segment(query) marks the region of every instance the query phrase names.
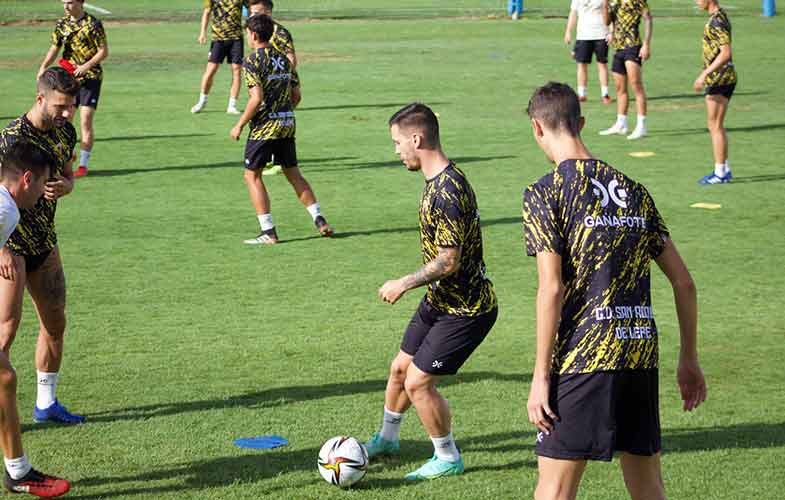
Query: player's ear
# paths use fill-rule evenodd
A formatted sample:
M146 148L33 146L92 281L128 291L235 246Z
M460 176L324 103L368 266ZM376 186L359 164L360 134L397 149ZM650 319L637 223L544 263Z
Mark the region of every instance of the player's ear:
M415 149L420 149L423 143L422 136L422 135L413 132L412 137L412 142Z
M538 138L542 138L544 134L544 131L542 125L537 119L533 118L531 119L533 134Z

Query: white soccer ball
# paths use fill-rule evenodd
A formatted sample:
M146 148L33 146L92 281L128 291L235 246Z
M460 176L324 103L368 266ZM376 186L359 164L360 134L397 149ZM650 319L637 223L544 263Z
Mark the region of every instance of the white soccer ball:
M330 439L322 446L318 458L318 468L321 475L327 482L342 488L349 487L361 480L366 474L368 466L368 454L363 444L351 437L338 436Z

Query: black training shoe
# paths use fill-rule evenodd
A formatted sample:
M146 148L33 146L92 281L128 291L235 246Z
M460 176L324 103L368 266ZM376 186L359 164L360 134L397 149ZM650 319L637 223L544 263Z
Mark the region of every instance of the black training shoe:
M321 236L325 237L329 237L333 235L333 231L332 227L328 224L326 220L323 216L320 215L316 217L314 222Z

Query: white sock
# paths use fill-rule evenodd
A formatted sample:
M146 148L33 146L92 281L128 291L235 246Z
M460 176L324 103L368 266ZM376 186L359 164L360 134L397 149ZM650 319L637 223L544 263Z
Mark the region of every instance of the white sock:
M620 127L627 127L628 122L627 121L627 115L617 115L617 120L616 124Z
M638 115L637 118L637 122L636 129L640 129L645 128L645 123L646 117L643 115Z
M208 95L206 94L200 94L199 101L199 103L203 105L203 104L207 103L208 99Z
M317 217L321 215L320 206L318 202L315 203L307 207L308 212L309 212L312 217L313 220L315 221Z
M236 108L237 106L237 99L230 96L228 106L230 108Z
M460 458L460 454L455 444L452 433L440 438L431 437L434 447L436 456L441 459L451 462L457 462Z
M79 166L83 166L88 167L89 160L91 153L91 151L87 151L82 149L80 149L80 159Z
M272 216L269 212L265 214L258 214L257 216L260 226L262 232L266 231L274 228Z
M609 90L608 86L601 86L601 94L604 98L605 97L609 95Z
M4 457L4 461L6 470L11 477L13 479L17 480L23 478L32 468L25 454L20 457L9 459Z
M59 376L57 372L50 373L37 371L37 393L36 406L40 409L44 409L50 407L56 401L56 388Z
M726 170L726 171L730 171L729 161L730 160L726 158L726 159L724 163Z
M578 86L577 89L577 95L580 97L585 97L587 92L587 87L583 86Z
M726 164L727 163L715 163L714 174L718 177L725 177L727 174L728 168Z
M385 407L383 416L382 427L380 433L381 437L387 441L394 441L398 439L399 434L404 415L403 413L392 412Z

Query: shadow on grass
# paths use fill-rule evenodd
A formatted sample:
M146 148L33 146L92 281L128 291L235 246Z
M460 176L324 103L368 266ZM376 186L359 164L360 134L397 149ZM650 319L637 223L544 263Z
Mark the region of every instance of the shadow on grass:
M138 141L154 139L184 138L193 137L199 137L212 136L216 134L202 133L194 133L190 134L162 134L158 135L154 134L147 135L129 136L97 137L94 142L128 141Z
M785 123L773 123L769 124L765 124L752 126L732 127L726 127L726 131L732 133L739 133L756 132L781 129L785 127ZM704 127L699 128L677 129L650 132L650 135L655 136L676 136L698 134L709 134L709 130Z
M168 466L135 475L108 477L88 477L73 482L72 497L84 500L126 496L160 494L173 491L191 492L190 498L197 498L196 491L224 487L236 484L253 484L291 472L312 471L313 480L297 484L273 485L263 491L267 495L277 492L279 498L288 498L287 490L322 482L316 470L316 460L319 448L314 447L298 450L280 448L239 456L223 457ZM402 453L395 457L373 462L365 479L352 489L357 490L390 489L413 484L401 478L388 478L374 477L375 473L390 468L413 469L432 455L432 445L428 440L409 441L405 440L401 443ZM459 444L464 451L469 451L481 444L477 451L486 451L485 446L508 441L516 441L521 443L517 450L532 449L530 443L533 439L533 433L517 432L509 432L459 438ZM493 465L474 464L469 456L470 465L466 470L467 474L485 471L509 470L536 466L536 459ZM178 481L178 485L145 486L124 488L122 483L148 483L157 481ZM77 495L79 487L107 487L111 491L86 495Z
M694 93L690 93L666 95L647 96L647 101L669 100L692 99L704 99L704 94L696 92ZM743 92L734 92L733 96L755 96L768 94L767 92L757 91L745 91Z
M338 239L356 236L366 236L378 234L391 234L411 232L417 232L421 229L417 226L408 226L410 227L387 228L372 229L366 230L354 231L336 232L332 238ZM522 216L506 217L490 219L485 219L481 220L481 227L484 228L496 225L503 225L516 223L522 225ZM312 239L311 238L302 239Z
M665 431L662 441L663 453L685 452L719 450L748 449L761 449L785 446L785 422L778 423L759 423L739 424L721 427L711 427L687 429L674 429Z
M377 103L375 104L358 104L336 105L314 106L305 106L296 108L296 112L305 111L343 110L344 109L365 109L388 108L402 108L410 103ZM428 105L433 106L446 105L451 103L441 102L429 102Z
M332 167L320 168L320 170L338 171L341 170L353 170L399 167L402 170L406 168L400 160L388 160L390 161L362 162L349 163ZM477 156L455 157L450 159L459 167L465 164L517 158L513 155L501 155L499 156L493 156L481 157Z
M110 411L95 413L88 416L88 423L95 423L131 420L144 420L157 417L202 411L237 407L250 408L262 408L273 407L305 401L317 400L332 397L372 393L383 393L386 387L387 379L379 379L363 381L317 385L292 386L275 388L241 394L225 398L183 402L176 401L158 404L128 407ZM487 380L528 383L531 377L523 374L508 374L486 371L462 373L442 380L439 386L444 387ZM31 426L24 430L33 430L37 427Z
M744 183L766 182L781 181L785 181L785 174L771 174L767 175L748 176L738 177L734 177L731 184Z

